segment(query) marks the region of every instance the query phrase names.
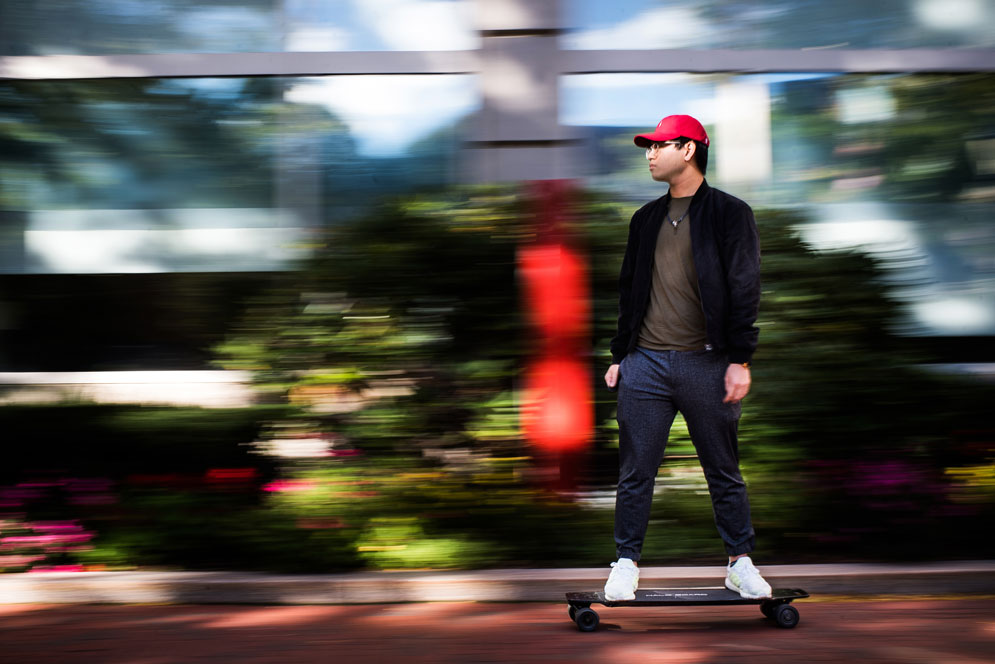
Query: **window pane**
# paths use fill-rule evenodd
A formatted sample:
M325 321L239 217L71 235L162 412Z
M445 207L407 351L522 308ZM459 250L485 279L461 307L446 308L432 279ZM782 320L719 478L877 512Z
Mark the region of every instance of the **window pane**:
M460 123L478 104L474 76L367 76L284 78L150 79L83 81L0 81L0 273L88 273L280 270L297 256L309 229L356 215L381 198L418 187L442 185L455 179Z
M582 128L590 143L589 184L630 200L644 202L665 193L667 186L651 181L643 151L632 144L633 135L650 130L663 115L686 112L701 119L712 139L706 176L711 183L747 200L752 206L801 208L809 220L804 237L819 248L861 247L891 259L899 294L908 298L908 333L940 335L995 335L995 183L995 75L743 75L621 74L567 76L561 81L561 117L564 124Z
M459 50L476 48L479 40L470 22L470 3L463 0L190 0L46 0L42 2L0 2L0 55L111 54L197 52L364 51L395 50Z
M926 48L995 46L995 2L991 0L880 0L872 3L859 0L778 0L760 3L737 0L623 0L609 3L598 0L563 0L567 33L563 39L564 48L573 49L643 49L706 48L760 49L769 48Z

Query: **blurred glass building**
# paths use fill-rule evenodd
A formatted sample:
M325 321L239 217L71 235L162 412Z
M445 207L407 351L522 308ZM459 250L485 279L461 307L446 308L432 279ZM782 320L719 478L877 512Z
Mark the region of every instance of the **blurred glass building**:
M447 184L571 178L627 201L644 201L663 193L650 179L631 137L671 113L691 113L703 121L714 141L708 180L760 207L788 207L806 214L805 238L819 248L858 247L891 259L896 294L908 301L903 334L933 339L951 362L994 362L990 341L995 333L995 5L992 0L783 1L697 0L251 0L100 0L0 1L0 384L87 379L52 377L51 372L207 369L209 348L238 313L239 297L309 252L315 231L357 216L385 197Z

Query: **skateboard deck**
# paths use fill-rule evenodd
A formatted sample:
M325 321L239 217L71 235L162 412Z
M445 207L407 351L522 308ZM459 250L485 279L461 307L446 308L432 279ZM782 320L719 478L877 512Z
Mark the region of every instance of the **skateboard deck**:
M638 589L633 600L606 600L603 591L589 592L571 592L566 594L570 618L574 620L581 631L595 631L599 621L598 614L589 607L593 604L601 604L607 607L642 606L691 606L748 604L759 605L764 615L773 620L781 627L790 628L796 626L799 620L799 614L796 608L789 605L792 601L809 597L809 593L799 589L773 589L771 598L759 599L745 599L735 592L722 587L708 588Z

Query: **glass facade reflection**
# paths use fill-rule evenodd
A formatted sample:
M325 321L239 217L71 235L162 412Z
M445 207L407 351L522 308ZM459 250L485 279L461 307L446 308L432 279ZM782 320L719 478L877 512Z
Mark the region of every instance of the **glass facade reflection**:
M827 48L880 49L995 47L995 3L990 0L887 0L870 3L857 0L782 0L762 3L733 0L627 0L609 3L592 0L565 0L563 7L567 31L562 40L563 48L572 49L821 49Z
M478 105L472 76L386 76L65 81L17 81L0 83L0 208L4 231L0 239L0 273L115 273L190 271L243 271L282 269L298 256L308 231L353 216L386 195L453 182L461 121Z
M347 0L328 2L317 0L149 0L137 3L130 0L49 0L37 3L5 1L0 4L0 55L25 55L260 52L458 50L478 48L479 40L471 26L471 3L464 0Z
M164 282L208 272L212 278L284 271L308 251L313 230L356 219L379 201L410 191L466 182L574 178L634 204L652 195L643 159L630 138L668 112L700 116L716 140L708 179L760 207L805 209L809 241L820 247L859 246L891 258L898 290L908 301L908 334L987 336L995 332L995 241L989 220L995 203L995 82L989 49L995 47L995 0L891 0L879 2L625 0L621 2L500 0L205 0L0 2L0 86L0 278L0 329L30 318L16 296L33 278L76 299L78 275L160 275ZM809 74L784 72L812 64Z
M906 300L909 316L905 333L935 335L995 335L995 230L990 222L995 198L995 76L991 75L777 75L603 74L564 77L561 87L563 121L585 131L594 154L587 177L591 185L635 201L645 201L666 191L648 177L643 151L632 146L632 136L649 128L664 114L688 113L702 119L712 139L708 178L712 183L749 201L755 207L788 207L806 211L805 239L818 248L862 248L879 255L891 266L896 293Z

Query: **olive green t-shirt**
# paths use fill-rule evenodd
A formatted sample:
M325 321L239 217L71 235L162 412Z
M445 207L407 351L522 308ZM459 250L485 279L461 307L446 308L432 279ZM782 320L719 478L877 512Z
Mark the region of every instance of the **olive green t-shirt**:
M692 197L670 199L669 220L664 221L659 231L655 252L650 299L638 340L638 346L656 350L700 350L706 346L706 332L691 244L690 227L693 221L690 215L682 217L688 210ZM670 220L680 220L675 227Z

